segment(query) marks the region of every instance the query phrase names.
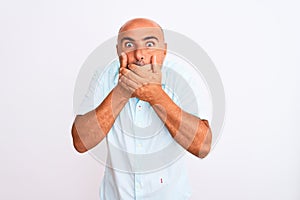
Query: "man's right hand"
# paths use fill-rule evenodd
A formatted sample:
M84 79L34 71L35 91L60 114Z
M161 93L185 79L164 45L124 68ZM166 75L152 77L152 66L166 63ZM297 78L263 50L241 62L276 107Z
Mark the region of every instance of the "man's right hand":
M123 97L127 99L131 98L133 93L132 91L125 82L122 82L120 78L121 78L122 74L120 73L122 69L123 69L127 68L128 64L127 59L127 55L123 52L124 53L121 53L119 61L120 60L119 78L118 83L115 89L116 93L117 92Z

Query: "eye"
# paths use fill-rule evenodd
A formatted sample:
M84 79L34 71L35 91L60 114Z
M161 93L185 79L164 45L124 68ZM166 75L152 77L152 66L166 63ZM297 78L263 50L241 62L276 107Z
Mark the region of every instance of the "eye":
M130 47L128 48L133 47L133 43L131 42L126 42L125 45L125 47Z
M154 42L147 42L146 45L146 47L153 47L154 46Z

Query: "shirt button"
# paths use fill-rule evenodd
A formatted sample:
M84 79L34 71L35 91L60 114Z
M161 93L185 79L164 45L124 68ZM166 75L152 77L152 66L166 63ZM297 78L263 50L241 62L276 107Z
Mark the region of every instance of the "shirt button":
M142 106L140 105L138 105L138 110L141 111L142 110Z

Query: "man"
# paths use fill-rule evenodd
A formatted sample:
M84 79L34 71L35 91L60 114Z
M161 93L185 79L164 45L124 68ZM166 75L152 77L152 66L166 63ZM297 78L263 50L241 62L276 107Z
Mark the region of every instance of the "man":
M187 112L181 108L173 93L167 91L167 86L162 83L163 76L167 76L163 65L167 50L167 45L164 41L164 35L162 29L157 23L147 19L138 18L129 21L122 26L119 31L117 49L120 63L119 70L111 67L104 77L117 77L117 81L96 108L86 113L76 116L72 129L73 142L77 151L82 153L93 148L106 138L109 142L108 146L108 162L111 167L106 169L101 188L101 199L188 199L190 195L185 171L185 167L180 159L172 164L157 171L141 174L134 170L128 173L120 172L114 169L115 164L112 147L116 146L125 151L142 155L164 149L170 141L174 141L189 152L198 157L203 158L209 153L211 146L212 134L207 120L203 120L196 116ZM148 117L152 110L163 124L163 129L159 129L159 134L146 137L145 133L153 133L150 125L155 117ZM134 162L126 155L116 161L134 168L142 162ZM128 120L141 120L132 127L132 129L128 128ZM145 144L147 148L140 150L134 145L138 142ZM133 137L127 137L132 131ZM145 136L141 139L136 135ZM102 89L102 95L107 93ZM103 89L106 83L102 82Z

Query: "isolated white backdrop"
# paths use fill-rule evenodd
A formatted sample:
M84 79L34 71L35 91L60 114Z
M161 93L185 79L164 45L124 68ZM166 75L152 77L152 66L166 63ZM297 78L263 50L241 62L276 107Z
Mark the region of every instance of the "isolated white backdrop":
M67 199L80 200L84 199L93 200L98 199L98 191L104 168L87 154L79 154L73 149L70 131L73 118L72 101L75 81L80 68L87 56L102 42L115 35L122 24L129 19L136 17L146 17L157 21L164 28L184 34L202 46L214 62L222 78L227 99L226 118L221 139L208 157L203 160L188 156L190 176L193 188L193 200L203 199L262 200L296 200L300 199L300 139L299 124L300 100L298 75L300 63L297 59L299 55L299 2L290 0L284 1L217 0L207 1L163 1L159 0L145 1L99 1L59 0L47 1L37 0L19 1L15 0L7 1L1 0L0 5L0 87L1 91L0 178L0 199L10 200L25 199L38 200Z

